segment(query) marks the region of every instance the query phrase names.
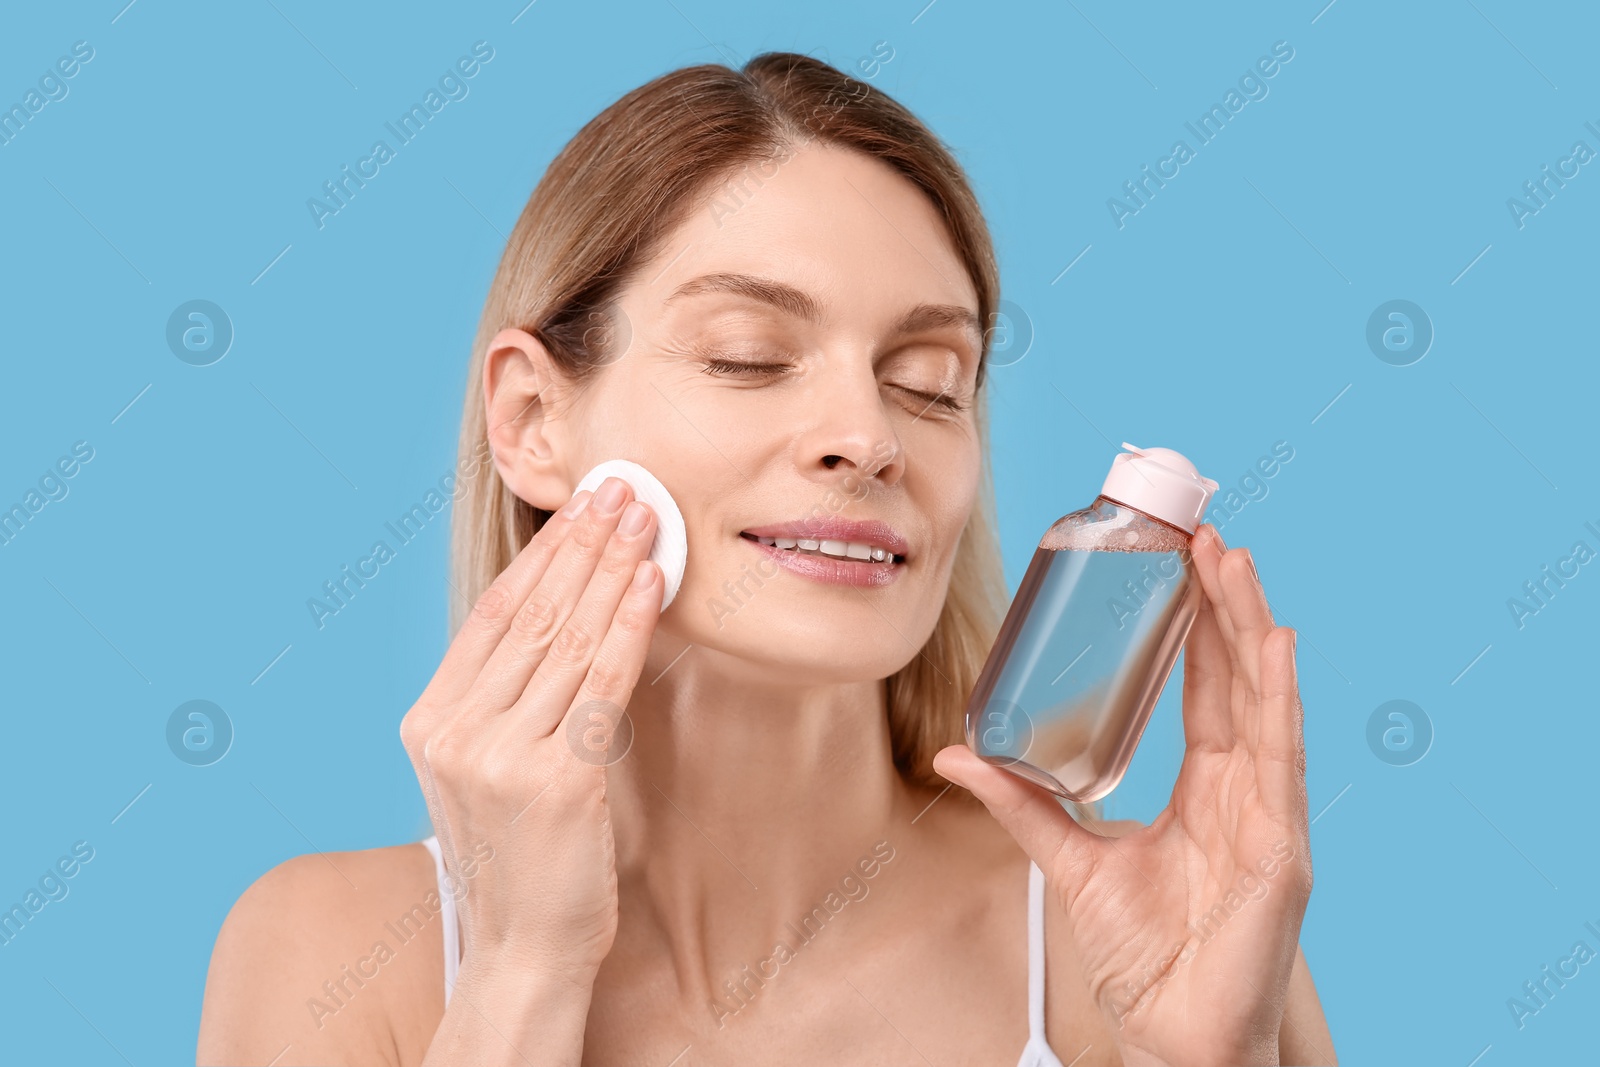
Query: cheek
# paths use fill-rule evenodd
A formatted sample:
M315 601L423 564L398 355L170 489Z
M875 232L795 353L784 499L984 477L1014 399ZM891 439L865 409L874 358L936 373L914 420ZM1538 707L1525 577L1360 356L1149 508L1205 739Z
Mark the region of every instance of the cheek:
M938 556L942 564L948 564L954 557L960 538L977 499L981 472L976 450L950 449L944 451L938 463L926 463L925 468L931 472L929 483L921 488L928 518L939 548Z

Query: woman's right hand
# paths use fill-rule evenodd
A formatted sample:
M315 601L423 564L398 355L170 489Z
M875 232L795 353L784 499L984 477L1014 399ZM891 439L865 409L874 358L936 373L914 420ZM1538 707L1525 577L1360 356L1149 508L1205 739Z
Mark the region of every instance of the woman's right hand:
M608 479L592 495L585 490L552 516L478 600L427 687L401 723L401 736L424 793L462 916L463 973L547 977L552 983L589 988L613 941L617 923L615 853L605 793L605 741L617 727L642 669L665 589L659 567L646 559L656 528L656 518L621 479Z

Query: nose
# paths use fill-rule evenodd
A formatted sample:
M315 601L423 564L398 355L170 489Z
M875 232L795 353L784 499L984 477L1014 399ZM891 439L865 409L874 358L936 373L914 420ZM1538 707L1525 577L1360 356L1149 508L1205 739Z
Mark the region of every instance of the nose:
M810 426L801 442L800 461L810 475L831 486L841 481L855 481L863 484L843 486L853 494L865 491L866 482L885 487L895 485L904 474L906 464L903 446L895 429L875 375L868 368L826 389L817 390L811 398Z

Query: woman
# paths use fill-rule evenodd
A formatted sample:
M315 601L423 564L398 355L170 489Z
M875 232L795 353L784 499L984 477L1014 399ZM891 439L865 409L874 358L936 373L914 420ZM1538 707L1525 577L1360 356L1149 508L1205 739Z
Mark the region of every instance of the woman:
M200 1063L579 1064L1165 1064L1335 1063L1332 1045L1297 939L1311 884L1293 632L1274 625L1248 554L1201 528L1193 553L1207 597L1189 641L1183 690L1187 753L1171 804L1151 826L1102 822L977 759L960 743L962 711L1005 605L985 456L984 359L999 279L976 198L950 154L915 118L882 93L803 55L763 54L738 71L710 65L674 71L628 94L583 128L550 166L516 225L488 297L471 363L454 534L456 581L466 612L440 668L400 727L438 834L423 844L294 858L265 874L236 904L218 935L198 1041ZM573 495L586 471L612 457L643 463L672 491L688 525L684 586L664 613L664 574L647 559L657 519L619 480ZM883 560L839 560L821 540L858 542Z

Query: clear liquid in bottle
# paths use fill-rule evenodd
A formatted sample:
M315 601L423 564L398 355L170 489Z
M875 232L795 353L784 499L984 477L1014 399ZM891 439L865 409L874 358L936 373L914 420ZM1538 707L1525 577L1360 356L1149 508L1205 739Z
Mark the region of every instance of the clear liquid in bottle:
M1179 454L1158 449L1135 451L1176 467L1188 465L1187 484L1146 466L1144 476L1129 482L1130 472L1115 465L1106 486L1180 520L1179 526L1103 494L1089 507L1063 517L1047 531L1031 561L967 706L967 743L980 756L1067 799L1085 803L1105 797L1121 781L1194 620L1203 594L1189 554L1190 537L1216 483L1199 477Z

